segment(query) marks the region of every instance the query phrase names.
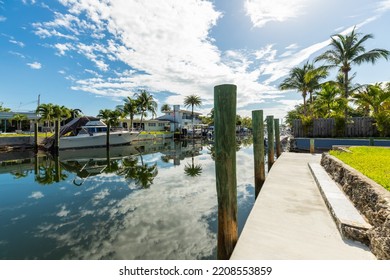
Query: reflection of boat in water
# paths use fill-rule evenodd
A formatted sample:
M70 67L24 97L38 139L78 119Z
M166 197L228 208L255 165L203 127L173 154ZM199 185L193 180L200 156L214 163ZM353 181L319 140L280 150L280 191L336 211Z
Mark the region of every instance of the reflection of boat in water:
M68 136L62 137L59 144L59 148L62 149L80 148L105 146L106 142L107 126L101 121L90 121L83 126L76 136ZM130 143L138 137L139 132L127 131L110 131L110 136L109 140L111 145L122 145Z

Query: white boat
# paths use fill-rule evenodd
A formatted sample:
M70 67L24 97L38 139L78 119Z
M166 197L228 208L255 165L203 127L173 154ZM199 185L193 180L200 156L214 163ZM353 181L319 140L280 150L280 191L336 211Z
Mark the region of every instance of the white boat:
M59 149L65 149L80 148L106 146L106 140L107 126L104 122L100 121L90 121L83 126L76 136L65 136L60 138L59 145ZM140 132L122 130L120 131L111 131L109 141L110 145L122 145L130 143L137 138Z

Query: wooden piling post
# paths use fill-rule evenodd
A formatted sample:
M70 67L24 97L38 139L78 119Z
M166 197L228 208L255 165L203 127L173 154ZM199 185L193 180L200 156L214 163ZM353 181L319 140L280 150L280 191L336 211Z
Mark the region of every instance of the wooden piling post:
M310 138L310 153L313 154L315 153L315 139L314 138Z
M256 110L252 112L252 116L253 138L254 164L255 184L255 197L257 197L264 183L265 179L265 164L264 159L265 155L264 142L264 127L263 110Z
M369 139L369 146L374 146L374 139L375 138L371 137Z
M229 259L236 244L238 238L237 215L237 192L236 169L236 105L237 87L234 85L225 84L214 87L214 113L215 135L215 155L216 183L218 202L218 251L217 255L218 259Z
M34 175L37 176L39 172L39 158L38 153L35 153L34 158Z
M275 161L274 154L275 156L274 147L275 143L274 142L274 117L272 116L267 116L267 131L268 137L267 135L268 141L268 170L270 170Z
M277 158L279 158L281 154L281 147L280 136L280 132L279 119L274 119L275 133L275 138L276 154Z
M54 154L57 155L58 155L59 151L60 132L60 120L55 120L55 133L54 150Z
M59 155L57 152L54 156L55 170L55 182L60 182L61 180L61 169L60 164Z
M34 124L34 148L36 154L38 151L38 121L35 121Z

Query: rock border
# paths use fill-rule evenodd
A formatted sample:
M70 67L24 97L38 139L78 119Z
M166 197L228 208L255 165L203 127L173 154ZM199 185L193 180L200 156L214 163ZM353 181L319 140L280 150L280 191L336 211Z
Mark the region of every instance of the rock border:
M327 172L349 198L358 210L372 226L372 229L368 230L367 234L369 241L369 246L373 254L379 259L390 259L390 192L385 189L380 185L362 174L356 170L335 157L327 153L322 154L321 164Z

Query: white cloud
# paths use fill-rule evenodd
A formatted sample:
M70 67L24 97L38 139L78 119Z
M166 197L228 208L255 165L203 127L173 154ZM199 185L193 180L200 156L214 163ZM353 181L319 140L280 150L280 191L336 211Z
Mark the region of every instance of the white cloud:
M38 199L43 198L44 196L44 194L42 192L38 191L36 192L32 192L32 193L29 197L29 198Z
M55 215L59 217L64 217L69 216L67 215L71 212L68 210L66 210L66 206L62 205L60 211Z
M37 62L32 62L34 63L27 63L27 64L30 68L35 69L37 70L42 68L42 67L41 63Z
M304 14L304 9L310 1L306 0L271 0L273 1L265 0L245 0L244 7L248 16L249 16L252 22L255 27L263 27L266 23L274 21L278 21L280 22L295 18Z
M390 0L379 1L377 8L378 6L377 10L382 13L386 12L390 10Z
M269 44L268 45L261 49L256 51L255 53L256 59L262 59L269 62L274 60L277 52L274 48L273 50L273 45Z
M21 48L25 47L25 44L22 42L14 40L9 40L10 43L17 45L20 47L23 47Z
M0 15L0 22L3 22L7 20L7 18L3 16Z

